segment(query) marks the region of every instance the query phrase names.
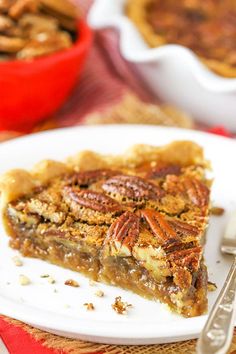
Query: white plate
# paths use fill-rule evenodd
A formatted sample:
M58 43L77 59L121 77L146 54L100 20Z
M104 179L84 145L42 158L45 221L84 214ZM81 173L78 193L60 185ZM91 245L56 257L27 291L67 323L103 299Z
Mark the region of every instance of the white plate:
M25 258L23 267L16 267L12 260L12 256L18 253L8 247L8 239L1 226L0 233L0 312L35 326L60 335L100 342L119 344L146 344L170 342L189 339L197 337L205 322L207 316L203 316L187 319L171 313L164 307L157 302L148 301L130 292L114 287L100 284L95 287L89 286L88 279L75 272L58 267L39 260ZM208 267L210 280L217 283L220 290L232 259L221 256L219 249L220 239L230 212L236 208L236 170L234 161L236 153L236 142L229 139L192 131L168 128L162 128L151 126L112 126L82 127L56 130L17 139L0 145L0 173L14 167L30 168L34 163L45 158L63 159L67 156L83 149L92 149L104 153L120 153L132 144L143 143L158 145L167 143L173 140L190 139L199 143L205 148L206 156L212 161L215 178L212 198L215 204L226 208L226 213L221 217L212 217L208 234L205 256ZM125 301L134 304L127 316L118 315L111 308L114 298L120 294ZM20 286L18 279L20 273L26 275L32 280L32 284L27 286ZM64 285L64 281L70 277L80 282L80 288L72 288ZM46 272L55 278L56 284L49 284L46 280L39 277ZM93 302L97 310L89 312L82 305L86 302ZM94 292L98 289L102 289L106 296L102 298L95 297ZM209 294L210 308L218 293L218 290Z
M225 78L216 74L208 69L199 59L195 53L187 48L179 45L164 45L157 48L151 48L146 44L135 25L131 22L124 12L124 6L127 0L95 0L88 17L89 24L92 28L97 29L112 27L116 29L121 33L119 37L121 54L127 61L132 62L140 75L149 87L158 97L167 102L176 105L191 114L201 122L211 124L224 124L227 128L235 131L236 127L236 121L235 117L236 107L236 78ZM116 62L117 56L114 51L114 61ZM113 56L113 51L110 51L109 55Z

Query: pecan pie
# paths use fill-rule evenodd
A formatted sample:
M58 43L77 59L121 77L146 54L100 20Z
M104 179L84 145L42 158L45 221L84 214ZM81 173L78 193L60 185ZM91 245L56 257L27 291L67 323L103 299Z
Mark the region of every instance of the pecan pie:
M201 315L207 310L207 272L203 256L204 236L208 221L209 207L209 193L210 181L204 176L208 165L204 159L202 150L196 143L185 141L177 141L162 147L154 147L146 145L136 145L123 155L117 156L103 156L90 151L85 151L63 163L52 161L42 161L30 172L23 170L12 170L1 177L0 185L3 219L6 230L10 237L10 246L21 251L24 256L36 257L84 273L94 280L123 287L149 299L159 300L169 306L174 311L187 317Z
M155 47L166 44L177 44L185 46L195 52L210 69L223 76L232 77L236 77L236 46L235 42L236 30L236 5L235 1L229 0L177 0L167 0L163 1L159 0L127 0L127 14L138 27L146 40L151 47Z

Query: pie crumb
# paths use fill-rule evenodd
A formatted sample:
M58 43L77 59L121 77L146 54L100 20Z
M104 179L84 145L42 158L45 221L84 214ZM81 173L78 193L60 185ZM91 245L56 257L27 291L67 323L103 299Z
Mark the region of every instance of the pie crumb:
M208 291L210 291L211 292L216 290L217 289L217 285L215 283L208 281L208 283L207 287Z
M79 287L80 286L78 282L72 279L67 279L69 280L66 280L64 284L68 286L75 287Z
M215 206L216 207L212 207L210 211L212 215L216 216L220 216L224 214L225 211L224 208Z
M19 279L20 285L25 286L25 285L29 285L31 283L30 279L26 276L22 274L19 276Z
M83 306L85 306L88 311L96 310L95 309L95 308L93 304L94 303L84 303Z
M18 266L23 266L23 262L22 261L18 256L14 256L12 259L15 265Z
M115 300L114 304L111 305L114 310L119 314L125 314L127 313L127 309L133 306L131 305L133 304L128 304L127 302L123 302L121 296L119 296L115 298Z
M56 282L54 278L52 276L48 276L50 277L47 277L48 283L53 284Z
M104 292L101 290L97 290L95 293L95 295L99 297L103 297L104 296Z
M49 278L49 274L43 274L39 277L44 278Z

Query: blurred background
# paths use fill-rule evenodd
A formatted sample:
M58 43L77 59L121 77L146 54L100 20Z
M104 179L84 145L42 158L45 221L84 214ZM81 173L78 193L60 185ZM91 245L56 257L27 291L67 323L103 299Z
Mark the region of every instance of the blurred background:
M212 42L212 46L222 53L222 43L214 42L214 21L227 21L228 26L226 35L228 42L236 30L236 20L229 4L221 9L221 19L217 13L213 19L201 23L208 12L217 6L218 1L208 0L204 6L198 1L181 1L172 16L171 6L175 6L173 1L168 0L162 11L162 23L157 21L154 7L152 11L151 23L159 40L159 31L167 34L162 43L149 43L147 38L153 38L153 33L146 34L145 27L144 8L145 1L97 0L74 0L73 3L68 0L0 0L0 141L24 134L43 130L83 124L103 124L118 123L152 124L201 129L228 136L233 135L235 105L233 93L228 91L236 89L235 80L222 72L222 65L226 63L225 56L219 53L217 59L221 72L211 58L216 51L206 52L207 64L201 59L205 52L203 47L197 47L192 38L187 38L183 34L190 22L198 27L194 36L198 36L201 30L205 39L207 32ZM176 50L176 44L190 53L174 52L168 56L164 52L164 59L159 60L160 50ZM130 27L127 33L127 43L122 42L122 26ZM180 34L174 38L169 34L181 19L181 25L175 32ZM121 17L122 12L121 26L112 25L112 21L117 16ZM223 109L224 120L216 105L217 101ZM199 81L199 77L208 84L215 87L207 87ZM231 65L233 68L233 46L228 44L232 53ZM134 58L127 58L129 50ZM220 92L219 86L228 92ZM138 57L141 64L134 63ZM214 107L215 113L207 107ZM192 56L196 62L191 64ZM158 7L159 0L155 2Z

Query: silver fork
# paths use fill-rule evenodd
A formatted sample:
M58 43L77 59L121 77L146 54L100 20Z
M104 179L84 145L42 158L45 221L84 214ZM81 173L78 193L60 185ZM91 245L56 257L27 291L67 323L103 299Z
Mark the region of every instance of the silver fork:
M236 309L235 297L236 291L236 211L230 218L229 223L228 223L222 240L221 247L222 254L223 253L234 255L234 259L226 280L220 293L210 313L207 321L200 335L200 337L197 343L197 354L226 354L230 346L233 337L234 321Z

